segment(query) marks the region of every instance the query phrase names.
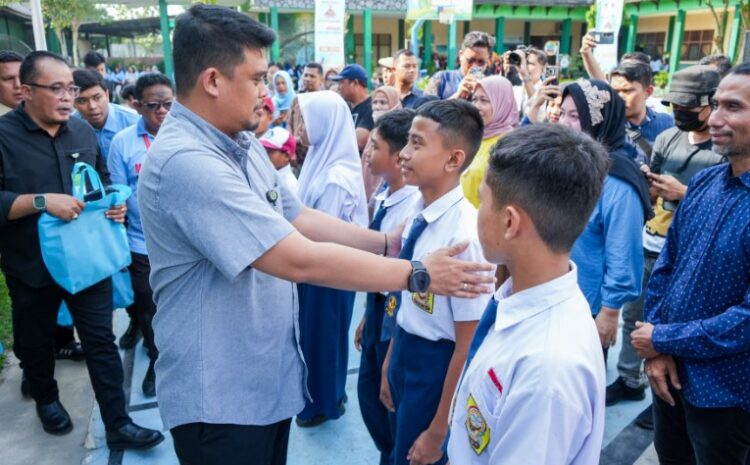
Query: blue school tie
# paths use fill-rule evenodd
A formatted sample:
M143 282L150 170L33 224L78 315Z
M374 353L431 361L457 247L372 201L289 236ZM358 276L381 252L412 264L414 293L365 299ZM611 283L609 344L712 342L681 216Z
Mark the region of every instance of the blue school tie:
M464 371L467 369L476 353L492 327L494 326L496 319L498 302L493 297L488 303L481 317L476 329L468 351Z
M380 231L381 225L389 207L386 207L382 202L380 206L376 212L374 216L372 221L369 226L369 229L374 230Z
M386 311L381 332L381 341L389 340L392 336L395 329L396 315L400 306L401 300L401 292L390 292L386 300ZM403 244L399 257L401 259L409 260L413 259L414 249L417 241L428 225L429 223L420 215L414 219L411 228L407 237Z

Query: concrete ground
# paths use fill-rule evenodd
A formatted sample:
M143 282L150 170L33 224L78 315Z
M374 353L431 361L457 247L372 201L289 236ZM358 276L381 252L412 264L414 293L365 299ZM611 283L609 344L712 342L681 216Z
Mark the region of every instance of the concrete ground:
M11 362L0 375L0 418L4 419L0 437L0 462L4 465L134 465L138 464L159 465L177 465L170 435L165 431L167 440L152 450L141 452L109 453L104 441L104 431L84 364L73 362L59 362L56 373L61 393L61 400L71 415L75 425L72 433L61 437L51 436L43 431L35 413L33 401L22 399L19 389L21 374L17 361L11 356ZM349 364L350 372L347 383L348 404L346 413L342 418L312 429L301 429L292 424L288 465L337 465L345 463L355 465L374 465L378 463L378 455L361 419L356 394L356 370L359 364L359 354L351 347ZM632 423L635 418L650 402L649 396L645 401L620 404L607 409L604 446L600 465L654 465L658 463L652 444L652 433L639 428ZM144 398L139 387L149 362L140 343L133 351L122 352L125 370L126 390L131 415L136 422L144 426L162 429L155 398ZM609 383L617 376L615 368L620 343L610 353L607 374ZM127 324L127 317L124 311L118 310L115 316L115 333L122 334ZM360 294L355 304L352 334L363 312L363 300Z

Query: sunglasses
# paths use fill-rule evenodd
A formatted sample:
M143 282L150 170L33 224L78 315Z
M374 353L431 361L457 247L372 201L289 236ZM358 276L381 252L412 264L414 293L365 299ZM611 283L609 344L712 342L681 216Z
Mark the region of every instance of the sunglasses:
M167 101L159 102L145 102L141 104L144 108L151 112L156 111L161 107L162 107L168 111L171 109L173 103L172 99Z

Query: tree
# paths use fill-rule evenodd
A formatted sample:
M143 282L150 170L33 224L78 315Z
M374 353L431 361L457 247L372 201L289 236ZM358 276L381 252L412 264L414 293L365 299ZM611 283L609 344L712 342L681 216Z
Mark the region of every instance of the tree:
M100 21L106 17L106 13L97 7L92 0L44 0L42 3L43 14L53 29L64 51L66 50L63 31L70 28L73 42L72 45L73 64L77 67L79 62L78 51L78 35L81 24L87 20Z
M740 10L742 32L741 35L741 41L737 50L742 50L742 44L745 34L750 26L750 0L705 0L706 5L708 6L713 16L716 26L714 38L714 51L720 54L725 54L725 50L724 45L729 24L729 8L732 6L738 6ZM735 57L728 57L733 60Z

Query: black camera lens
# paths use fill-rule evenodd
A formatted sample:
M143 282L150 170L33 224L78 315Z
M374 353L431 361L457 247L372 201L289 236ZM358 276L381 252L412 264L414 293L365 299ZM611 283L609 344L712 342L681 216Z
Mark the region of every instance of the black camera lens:
M516 53L515 51L510 53L509 58L508 60L511 65L521 65L522 61L520 56L517 51Z

